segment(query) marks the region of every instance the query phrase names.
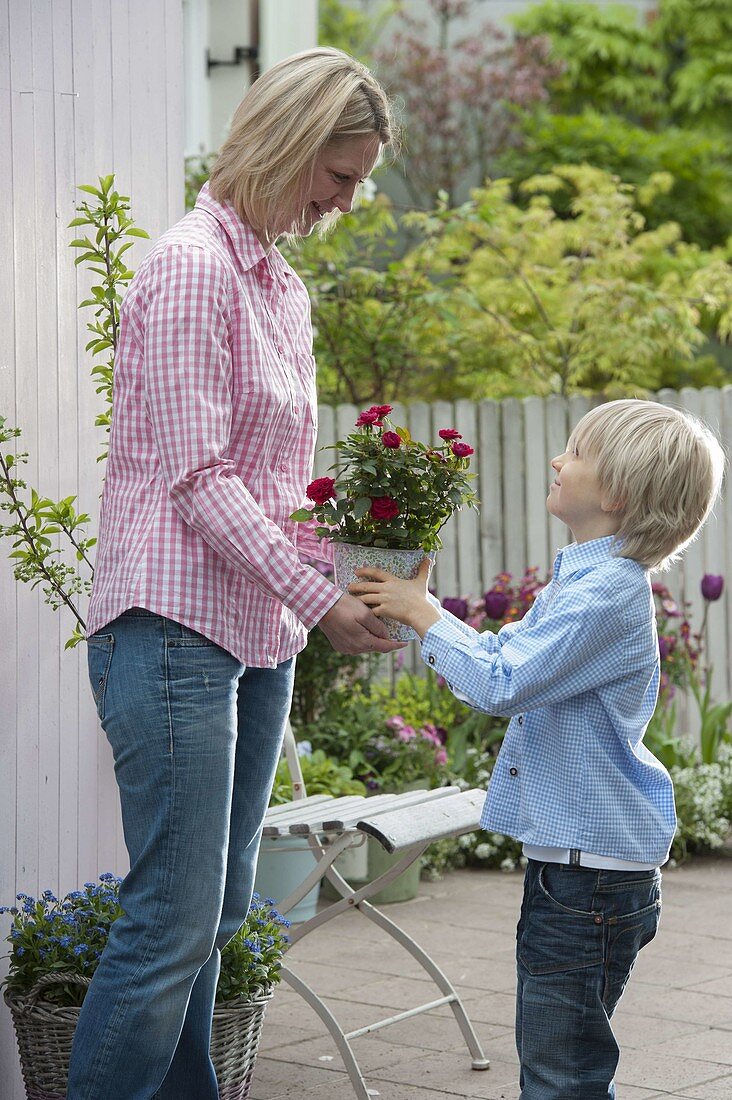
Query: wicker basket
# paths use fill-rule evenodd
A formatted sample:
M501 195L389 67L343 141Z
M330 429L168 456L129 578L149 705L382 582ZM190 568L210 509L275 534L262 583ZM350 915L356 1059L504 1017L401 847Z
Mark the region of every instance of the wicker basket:
M41 977L28 994L21 996L5 993L4 998L11 1012L18 1045L22 1073L26 1089L27 1100L62 1100L66 1097L69 1062L73 1037L80 1011L80 1006L61 1007L41 999L44 989L51 984L78 984L88 987L90 980L74 974L48 975ZM248 1100L265 1011L273 991L269 989L253 999L241 999L215 1005L210 1052L219 1084L220 1100Z

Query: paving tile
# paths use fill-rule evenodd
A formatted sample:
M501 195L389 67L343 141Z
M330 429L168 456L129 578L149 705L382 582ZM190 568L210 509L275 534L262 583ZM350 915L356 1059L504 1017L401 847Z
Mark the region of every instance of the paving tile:
M690 990L666 989L659 991L658 987L631 979L629 986L623 996L618 1012L634 1012L652 1017L710 1026L727 1027L732 1016L728 1003L708 993L702 993Z
M293 1084L297 1084L300 1089L315 1088L331 1082L332 1077L328 1070L320 1067L315 1068L298 1064L281 1062L266 1056L258 1055L255 1065L255 1072L252 1088L252 1100L273 1100L280 1092Z
M451 1009L447 1005L352 1042L373 1095L388 1100L518 1100L518 1069L513 1036L515 927L522 888L521 876L466 870L449 875L441 883L422 883L418 897L408 902L384 907L384 913L426 948L456 986L493 1068L475 1074ZM700 859L664 875L664 909L659 936L642 952L613 1024L623 1052L617 1077L621 1100L732 1100L732 858ZM414 960L371 921L356 912L323 926L292 947L291 966L324 997L347 1031L437 996L434 984ZM317 1015L284 981L268 1009L251 1100L352 1100L353 1092L335 1044Z
M629 1011L623 1000L612 1022L613 1031L622 1050L629 1049L658 1049L661 1044L671 1040L671 1053L692 1049L696 1037L709 1029L705 1026L677 1020L669 1020Z
M709 1028L684 1038L683 1045L684 1055L691 1060L732 1066L732 1030ZM654 1053L678 1053L680 1045L678 1040L673 1039L653 1044Z
M618 1085L632 1085L658 1091L689 1091L691 1086L697 1086L715 1077L725 1074L727 1067L710 1061L696 1061L679 1053L675 1055L660 1054L654 1049L640 1050L627 1049L622 1051L616 1077Z
M732 1075L725 1075L725 1076L714 1078L706 1082L686 1090L683 1095L691 1100L729 1100L732 1095Z
M696 983L690 983L685 986L686 989L705 994L709 994L730 1000L732 1000L732 969L725 971L721 976L708 980L702 980ZM718 973L720 968L716 968Z

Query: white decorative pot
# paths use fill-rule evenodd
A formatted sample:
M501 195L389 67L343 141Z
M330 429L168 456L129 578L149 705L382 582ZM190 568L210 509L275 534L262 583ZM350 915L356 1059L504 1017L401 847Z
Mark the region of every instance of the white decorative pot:
M417 575L421 561L426 555L434 561L434 552L426 553L422 548L407 550L363 546L340 542L333 543L335 579L336 585L344 592L351 583L359 580L354 573L356 569L362 567L375 567L388 571L401 579L412 579ZM417 636L413 629L387 617L383 617L382 621L387 628L391 639L401 641L413 641Z

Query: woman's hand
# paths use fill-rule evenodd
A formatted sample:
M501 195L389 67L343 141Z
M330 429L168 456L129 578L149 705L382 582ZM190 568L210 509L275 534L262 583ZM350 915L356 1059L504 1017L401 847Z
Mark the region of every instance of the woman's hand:
M320 620L317 624L325 634L334 649L340 653L354 655L372 652L388 653L405 647L408 643L395 641L389 638L387 628L363 603L346 593L338 600Z
M412 627L422 638L431 625L440 620L440 614L427 598L427 587L431 566L430 559L426 557L422 560L417 576L411 580L398 579L388 572L380 569L366 567L357 569L355 573L361 580L350 585L348 591L359 598L378 616L387 616Z

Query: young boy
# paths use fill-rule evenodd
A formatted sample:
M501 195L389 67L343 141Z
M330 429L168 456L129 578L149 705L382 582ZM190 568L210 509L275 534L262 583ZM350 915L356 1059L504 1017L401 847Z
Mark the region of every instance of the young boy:
M649 571L666 567L699 531L719 492L725 462L721 447L709 430L690 416L652 402L625 400L603 404L583 417L570 436L566 451L551 462L555 475L546 508L570 527L575 542L557 553L552 579L523 619L482 635L440 608L427 594L428 561L414 581L401 581L382 571L363 568L351 589L378 615L388 615L412 626L422 639L422 659L446 680L454 694L477 709L511 718L492 776L481 821L483 828L518 838L528 859L517 939L516 1039L520 1063L521 1100L612 1100L619 1050L609 1023L640 949L655 936L661 908L661 866L667 859L676 824L672 785L668 773L641 742L655 707L659 681L659 655Z

